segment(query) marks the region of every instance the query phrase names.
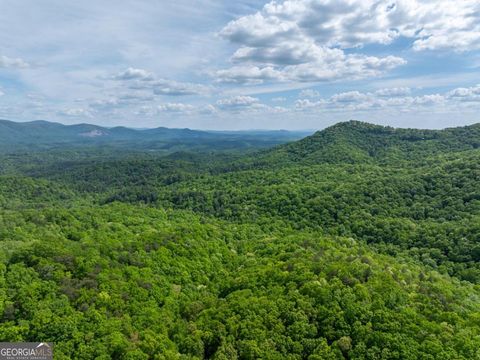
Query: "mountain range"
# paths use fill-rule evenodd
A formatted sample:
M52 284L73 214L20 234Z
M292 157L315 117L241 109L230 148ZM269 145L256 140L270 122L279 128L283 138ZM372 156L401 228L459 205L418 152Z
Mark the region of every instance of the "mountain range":
M178 129L161 127L150 129L136 129L124 127L114 127L110 128L89 124L66 125L41 120L21 123L5 120L0 120L0 150L9 151L19 149L52 148L68 144L76 146L107 145L169 151L178 150L183 150L180 145L187 146L191 150L220 148L226 150L231 149L258 148L271 146L304 137L309 132L291 132L282 130L276 131L203 131L187 129Z

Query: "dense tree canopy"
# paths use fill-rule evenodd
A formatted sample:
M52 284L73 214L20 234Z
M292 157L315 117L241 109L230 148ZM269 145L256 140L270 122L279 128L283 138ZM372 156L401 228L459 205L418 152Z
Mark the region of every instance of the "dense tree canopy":
M440 131L400 130L352 122L338 125L300 141L242 156L238 152L176 153L165 157L140 150L49 149L43 152L2 154L0 167L0 341L54 341L56 359L392 359L474 359L480 357L480 135L478 126Z

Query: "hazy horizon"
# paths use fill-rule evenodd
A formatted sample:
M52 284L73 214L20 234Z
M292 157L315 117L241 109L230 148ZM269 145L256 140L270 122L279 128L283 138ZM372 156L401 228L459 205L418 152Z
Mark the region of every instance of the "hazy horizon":
M382 124L374 122L365 121L354 119L350 119L342 121L332 122L320 128L302 128L296 129L274 128L256 128L234 129L197 128L189 127L169 127L160 125L151 127L134 127L126 125L103 125L92 122L85 122L67 123L60 121L53 121L42 119L26 120L22 120L0 119L0 121L7 121L15 123L25 123L44 122L68 126L83 125L93 125L109 129L118 127L122 127L134 130L150 130L158 128L177 129L185 129L197 131L212 132L270 132L275 131L279 132L284 131L295 133L311 133L323 130L331 126L342 123L347 123L353 121L357 121L369 124L384 126L388 126L401 129L435 130L441 130L449 128L468 126L480 124L480 122L475 122L459 125L439 127L435 128L431 127L422 127L394 126L387 124Z

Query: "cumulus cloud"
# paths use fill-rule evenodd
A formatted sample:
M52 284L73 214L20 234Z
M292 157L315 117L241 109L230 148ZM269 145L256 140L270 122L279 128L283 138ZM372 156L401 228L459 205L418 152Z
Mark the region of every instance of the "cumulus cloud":
M362 54L360 49L367 44L389 44L401 37L411 38L414 51L445 49L457 51L466 51L480 48L480 2L473 0L466 0L459 2L444 0L432 1L422 0L288 0L283 2L273 1L267 4L259 12L231 21L220 32L220 36L239 46L230 60L236 65L229 69L222 70L216 74L219 81L242 82L262 82L266 80L287 81L322 81L348 78L356 79L380 75L405 63L404 59L394 56L379 57Z
M465 109L474 102L480 101L480 86L468 88L457 88L443 94L436 93L412 96L409 88L388 88L382 89L372 92L350 91L335 94L328 98L323 98L313 101L309 98L298 99L295 103L295 110L310 111L365 111L376 110L393 111L398 110L402 112L413 112L421 110L427 110L434 113L440 111L440 109L448 109L452 110Z
M287 112L290 110L280 106L270 106L266 104L261 103L259 99L251 96L240 95L238 96L234 96L227 98L221 99L216 102L216 109L223 112L242 113L256 113L275 114Z
M375 95L383 97L408 96L411 92L411 89L407 87L396 87L394 88L385 88L375 91Z
M153 73L143 69L133 68L131 67L113 76L112 79L120 81L124 81L128 82L128 88L136 90L147 90L151 91L156 95L174 96L195 95L205 94L209 92L209 87L199 84L180 82L172 80L159 78Z
M221 99L217 101L217 106L222 109L234 109L252 107L259 105L259 100L260 99L249 96L245 96L242 95L238 96L234 96L229 98Z
M262 83L267 80L281 80L283 75L281 72L276 70L272 66L267 66L262 68L255 66L248 65L246 66L235 66L228 69L218 70L215 75L216 75L216 81L218 82L248 84L257 84Z
M387 71L406 63L404 59L394 56L389 56L382 58L357 54L346 54L342 49L332 49L324 47L314 46L312 48L311 61L304 61L307 57L297 64L291 65L286 65L282 59L274 59L272 56L267 63L262 63L250 64L260 59L250 59L247 64L217 71L216 75L217 81L222 82L242 83L251 84L262 83L268 80L281 81L313 82L330 81L340 79L359 79L370 77L378 76Z
M167 113L173 115L190 115L200 113L201 109L189 104L181 103L166 103L158 105L143 105L137 108L134 112L135 115L139 115L149 117L158 116L158 115Z
M348 91L350 92L345 92L333 95L331 98L331 101L337 103L347 103L363 101L368 99L371 95L369 94L365 94L358 91Z
M291 107L276 106L270 106L264 103L257 97L245 95L238 95L219 99L214 104L194 105L183 103L167 103L155 106L142 106L134 113L142 115L153 116L163 113L181 114L187 116L216 114L220 116L227 113L238 114L272 114L302 112L317 112L330 113L376 111L391 111L408 112L425 111L434 112L443 109L454 109L472 98L480 91L480 86L468 88L458 88L443 94L424 94L412 96L410 88L401 88L397 87L380 89L376 91L364 92L356 90L337 93L329 97L322 98L320 94L312 89L306 89L312 91L303 91L304 98L297 99ZM272 98L271 101L285 101L285 98Z
M156 81L151 84L154 94L159 95L179 96L188 95L200 95L205 94L209 92L209 88L203 85L191 83L183 83L175 81L169 80L161 79Z
M113 75L113 79L118 80L135 80L150 81L154 79L154 75L146 70L142 69L134 68L130 67L125 70L121 72L114 76Z
M27 68L30 66L27 62L20 58L12 58L5 56L1 55L3 56L0 56L0 68Z
M182 113L194 111L195 107L189 104L179 103L168 103L160 105L156 108L161 112L171 112Z
M430 94L426 95L420 96L413 98L415 104L424 105L437 105L442 103L445 101L445 97L443 95L437 94Z
M198 113L201 114L213 114L218 112L217 108L213 105L212 104L208 104L208 105L198 108Z
M229 98L220 99L214 104L194 105L183 103L167 103L156 106L142 106L134 112L138 115L149 116L154 116L163 113L181 114L186 116L207 115L226 113L236 113L234 114L253 112L263 112L276 113L289 111L288 109L281 107L271 107L262 103L256 98L248 96L234 96Z
M295 102L295 108L301 110L305 109L314 108L320 107L326 105L327 102L326 101L322 99L317 101L312 101L309 99L300 99Z
M457 88L447 93L447 97L461 101L471 102L480 101L480 84L476 85L477 86L466 88Z
M426 0L290 0L282 2L273 1L265 5L261 11L230 22L220 33L224 37L243 46L259 49L276 44L281 46L269 50L279 49L294 40L310 40L317 44L330 47L353 48L373 43L382 44L389 44L401 36L412 38L414 42L414 48L418 50L444 48L462 51L480 47L480 4L475 0L465 0L458 2L447 0L430 1Z
M387 88L380 91L370 92L351 91L335 94L328 98L313 101L309 99L300 99L295 102L295 110L315 110L346 111L359 111L379 109L409 111L415 111L425 108L433 109L443 106L453 106L457 105L453 101L448 102L448 94L428 94L415 96L411 96L409 91L400 91L399 88Z
M302 98L313 98L321 96L319 95L321 94L317 91L312 89L305 89L300 92L298 96Z

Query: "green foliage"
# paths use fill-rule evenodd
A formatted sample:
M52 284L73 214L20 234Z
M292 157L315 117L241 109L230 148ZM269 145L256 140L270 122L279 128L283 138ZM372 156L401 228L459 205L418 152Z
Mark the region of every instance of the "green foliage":
M116 204L66 211L62 208L39 211L38 216L49 220L28 229L28 239L35 239L13 253L3 269L3 318L0 328L0 337L4 340L33 341L39 339L55 342L57 351L64 356L86 359L94 357L119 358L152 358L157 354L179 358L313 358L429 358L473 358L479 345L479 289L412 264L403 264L391 258L372 253L367 247L348 238L327 238L316 232L280 230L267 234L257 225L242 225L202 218L187 212L157 210L149 207ZM22 211L18 214L29 220L30 213ZM70 238L73 230L78 237Z
M300 141L250 155L228 154L175 153L165 157L139 149L128 150L68 147L35 153L14 153L1 156L0 177L0 341L54 341L57 359L475 359L480 357L480 186L479 126L438 131L400 130L353 122L338 125Z

